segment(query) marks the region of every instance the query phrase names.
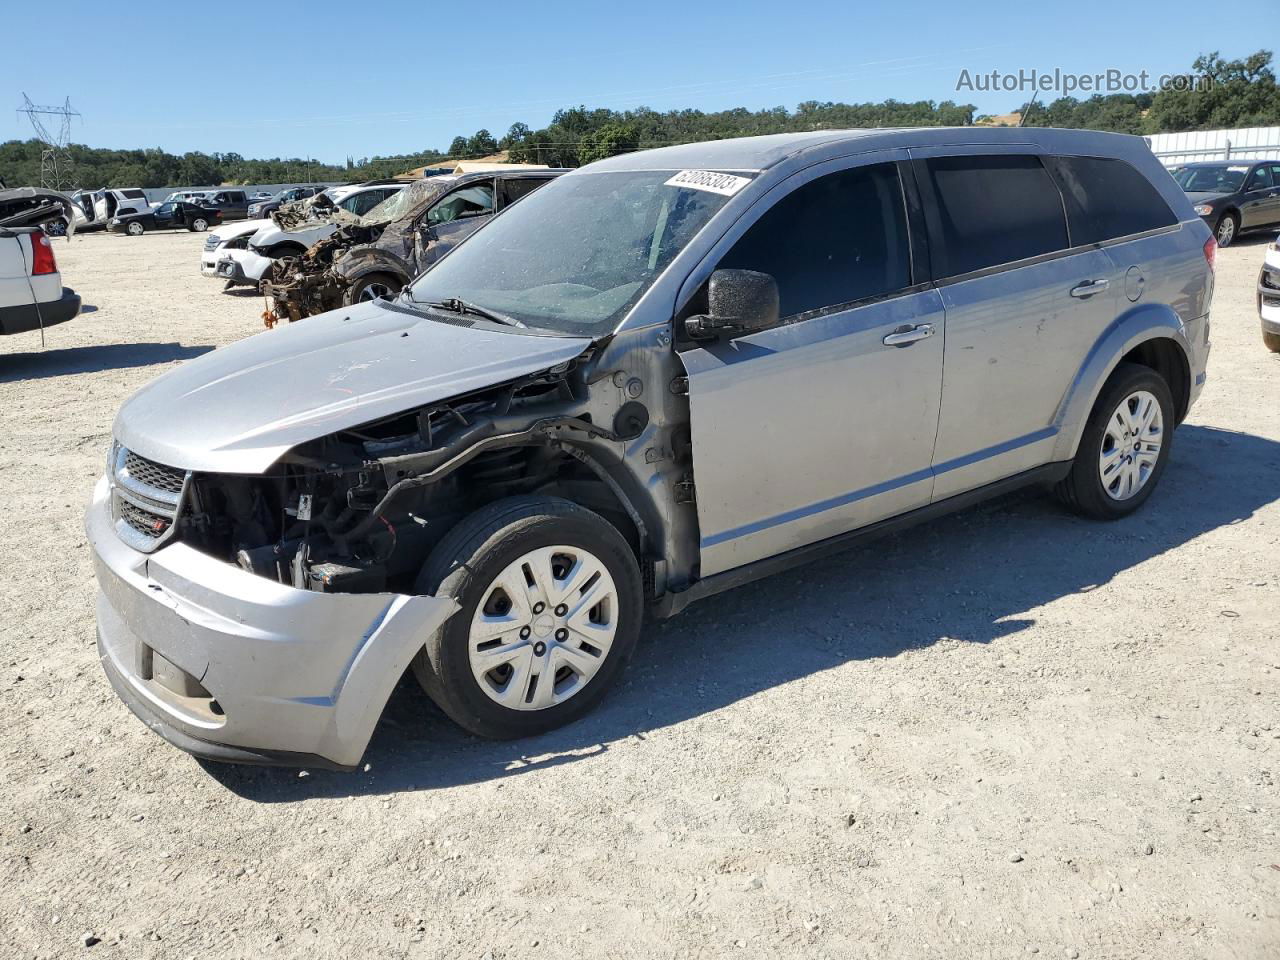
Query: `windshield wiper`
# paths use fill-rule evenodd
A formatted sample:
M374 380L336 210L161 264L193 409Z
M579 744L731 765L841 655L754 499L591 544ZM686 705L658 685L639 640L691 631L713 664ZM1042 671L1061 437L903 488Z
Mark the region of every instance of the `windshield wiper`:
M526 324L515 318L458 298L454 297L438 301L426 302L422 305L457 313L461 315L470 314L501 324L521 328L527 328Z

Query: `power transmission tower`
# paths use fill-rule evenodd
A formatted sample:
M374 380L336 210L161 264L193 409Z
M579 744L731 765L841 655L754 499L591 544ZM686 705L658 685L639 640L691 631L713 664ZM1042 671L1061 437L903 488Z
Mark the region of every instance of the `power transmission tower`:
M61 107L36 105L24 92L24 104L18 110L25 113L42 145L41 160L41 188L63 191L74 190L79 186L69 150L71 131L71 118L82 116L72 108L68 96ZM53 136L42 117L59 117L57 135Z

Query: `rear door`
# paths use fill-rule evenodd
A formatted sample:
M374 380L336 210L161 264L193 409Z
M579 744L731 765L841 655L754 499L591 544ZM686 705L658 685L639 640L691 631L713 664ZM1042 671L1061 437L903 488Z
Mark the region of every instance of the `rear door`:
M1008 477L1047 462L1054 443L1058 408L1088 351L1116 315L1117 276L1115 266L1095 244L1071 248L1062 197L1040 157L1024 150L941 148L911 151L929 228L931 261L946 315L946 357L937 441L933 459L935 501Z
M855 165L853 159L821 164L790 179L760 201L711 253L716 268L751 269L771 274L779 285L782 318L776 327L731 339L683 344L680 355L688 375L702 577L830 537L928 503L932 486L930 463L938 417L943 348L941 303L913 258L902 180L898 154L881 155L886 162Z

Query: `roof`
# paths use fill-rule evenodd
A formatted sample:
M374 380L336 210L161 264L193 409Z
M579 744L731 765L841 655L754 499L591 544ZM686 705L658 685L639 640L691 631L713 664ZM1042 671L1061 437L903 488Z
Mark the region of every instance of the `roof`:
M1275 160L1267 161L1269 160L1258 158L1241 158L1239 159L1226 159L1195 161L1191 161L1177 164L1178 168L1195 167L1226 166L1247 166L1258 163L1264 163L1268 162L1275 163Z
M593 163L586 168L592 172L617 171L702 169L752 172L764 170L804 153L820 154L824 157L850 152L845 147L860 151L896 147L920 147L961 144L1034 144L1050 149L1061 149L1068 144L1076 146L1087 144L1108 153L1115 149L1118 141L1128 141L1126 152L1138 146L1150 152L1140 138L1102 132L1041 127L1008 128L1004 127L967 126L957 127L871 128L820 131L739 138L679 145L623 154Z

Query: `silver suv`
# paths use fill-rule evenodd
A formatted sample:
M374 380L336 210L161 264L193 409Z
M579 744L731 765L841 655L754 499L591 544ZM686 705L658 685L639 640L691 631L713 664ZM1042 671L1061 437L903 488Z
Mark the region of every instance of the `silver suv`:
M391 300L362 303L217 350L157 379L124 404L86 523L97 561L101 661L117 692L152 729L180 747L216 760L355 766L395 683L409 665L440 708L468 730L490 738L535 734L577 718L599 701L633 652L645 616L669 617L692 601L902 526L1029 484L1053 485L1070 507L1094 519L1121 519L1149 499L1168 462L1174 431L1205 383L1214 239L1141 139L1076 131L967 129L820 132L687 145L615 157L560 177L493 219Z

